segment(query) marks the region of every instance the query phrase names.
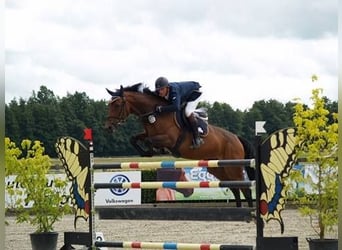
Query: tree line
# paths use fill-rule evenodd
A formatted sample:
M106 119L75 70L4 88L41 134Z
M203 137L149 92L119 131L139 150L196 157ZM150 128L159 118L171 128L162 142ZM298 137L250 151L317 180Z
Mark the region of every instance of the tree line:
M83 142L83 130L86 128L92 128L93 132L94 152L97 157L124 156L137 155L136 151L130 144L129 140L132 135L142 132L143 128L137 118L132 116L112 134L104 129L104 125L107 115L107 100L93 100L89 98L85 92L76 92L73 94L68 93L65 97L56 96L53 91L42 85L37 92L33 91L31 96L26 100L22 98L18 100L15 98L5 105L5 136L18 144L24 139L37 140L42 141L46 153L51 157L56 157L54 145L58 137L65 136L70 136ZM238 109L234 110L229 104L217 102L211 103L206 101L200 102L199 106L207 108L209 119L209 123L221 127L245 138L252 142L254 141L255 129L255 121L266 121L265 130L269 134L279 129L293 126L294 102L288 102L284 104L273 99L265 100L256 101L250 109L242 111ZM325 97L327 109L332 113L337 113L337 101L331 101Z

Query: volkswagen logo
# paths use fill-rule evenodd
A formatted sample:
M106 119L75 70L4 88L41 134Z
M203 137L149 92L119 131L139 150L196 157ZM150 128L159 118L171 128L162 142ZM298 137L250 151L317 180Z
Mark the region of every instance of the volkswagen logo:
M110 183L119 183L130 182L129 178L127 176L120 174L116 175L110 180ZM110 190L114 195L121 196L126 194L129 190L130 189L118 188L111 188Z

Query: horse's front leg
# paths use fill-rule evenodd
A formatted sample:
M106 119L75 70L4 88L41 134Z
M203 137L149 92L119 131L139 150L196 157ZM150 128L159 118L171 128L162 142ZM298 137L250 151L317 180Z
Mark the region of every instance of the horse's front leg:
M152 157L153 155L153 148L151 143L146 143L147 134L146 133L142 133L131 137L130 140L131 145L137 150L140 156L147 157ZM147 150L143 149L147 147Z
M172 148L172 142L167 134L157 134L159 135L155 135L151 136L151 135L145 139L147 141L152 144L153 147L158 148Z
M151 136L145 138L145 144L149 146L152 150L153 153L157 155L161 155L170 154L170 151L171 145L169 137L165 134L160 134Z
M130 139L131 144L135 147L141 156L146 156L150 157L154 155L155 154L166 154L167 150L165 149L173 147L169 138L166 134L161 134L157 135L149 136L148 137L146 133L142 133L135 136ZM147 147L147 150L143 149Z

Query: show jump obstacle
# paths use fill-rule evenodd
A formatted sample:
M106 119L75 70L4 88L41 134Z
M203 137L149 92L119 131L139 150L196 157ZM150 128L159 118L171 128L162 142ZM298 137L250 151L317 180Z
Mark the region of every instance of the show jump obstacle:
M85 130L85 140L89 143L87 148L76 139L69 137L60 137L56 144L57 153L66 171L67 176L72 183L71 190L72 201L75 208L75 227L77 219L81 217L89 221L89 232L64 232L64 249L73 249L71 245L83 245L91 249L98 249L102 247L137 249L192 249L207 250L240 249L251 250L255 247L248 245L192 244L169 242L122 242L100 241L96 240L95 223L94 193L96 189L119 188L138 188L142 189L173 188L201 188L224 187L248 187L255 186L256 192L256 208L230 208L232 212L236 214L250 213L255 209L256 229L256 250L271 250L275 249L282 250L298 249L298 237L264 237L263 230L265 223L273 219L280 223L281 233L284 229L281 212L284 208L285 198L284 181L296 160L295 155L295 138L294 129L289 128L275 132L262 142L260 136L256 134L256 143L257 153L255 159L239 160L182 161L136 162L104 164L94 164L93 144L91 130ZM216 181L210 182L206 181L198 182L135 182L113 183L94 183L94 169L134 169L147 170L161 168L206 167L228 167L241 166L241 164L255 166L256 172L256 181ZM245 220L245 215L239 217Z

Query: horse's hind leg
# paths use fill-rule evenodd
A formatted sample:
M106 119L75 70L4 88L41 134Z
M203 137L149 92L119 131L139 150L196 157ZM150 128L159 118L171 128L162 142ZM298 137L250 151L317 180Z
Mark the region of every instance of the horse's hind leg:
M248 207L253 207L253 205L252 192L250 188L244 188L240 190L243 192L243 193L248 203Z
M235 198L236 204L237 207L241 207L242 206L241 202L240 191L238 188L231 188L231 190Z
M253 207L253 205L252 194L251 189L247 188L241 188L241 190L244 195L244 196L248 203L248 207ZM231 190L234 195L236 201L236 205L237 207L241 207L242 205L240 193L240 189L236 188L232 188Z

